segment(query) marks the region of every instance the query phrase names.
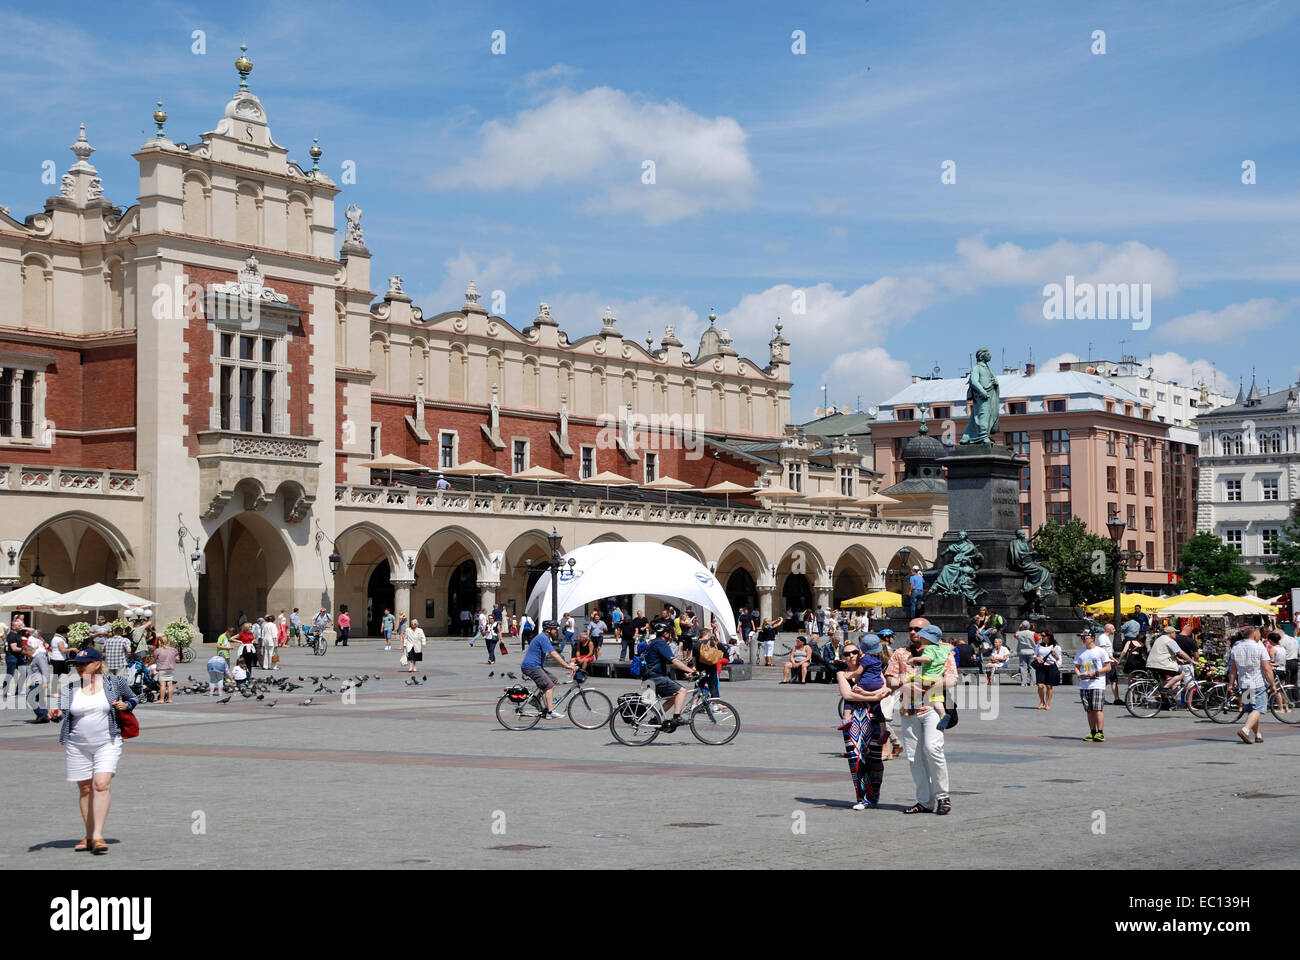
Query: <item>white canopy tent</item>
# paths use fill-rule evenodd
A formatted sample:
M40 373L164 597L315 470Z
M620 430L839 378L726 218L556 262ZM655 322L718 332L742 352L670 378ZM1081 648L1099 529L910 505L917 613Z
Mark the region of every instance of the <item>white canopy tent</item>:
M0 611L21 611L46 612L51 602L59 600L60 596L57 592L33 583L30 583L0 596ZM81 611L61 608L60 612L77 613Z
M558 610L563 613L579 609L596 600L626 594L644 594L679 600L714 614L726 639L736 637L735 619L723 587L708 569L683 551L655 542L600 542L572 550L565 555L558 585ZM539 623L549 618L552 607L550 573L538 580L528 600L526 609ZM568 564L569 558L575 560L571 575Z

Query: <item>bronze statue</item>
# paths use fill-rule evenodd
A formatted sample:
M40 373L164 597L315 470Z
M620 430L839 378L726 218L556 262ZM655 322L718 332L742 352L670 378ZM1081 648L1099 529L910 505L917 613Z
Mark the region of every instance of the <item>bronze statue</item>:
M985 592L975 584L975 574L982 565L983 560L979 550L969 539L967 532L963 530L958 535L958 539L944 551L952 557L940 571L930 588L930 593L937 595L963 596L969 603L977 604Z
M980 348L976 354L976 364L969 374L967 399L970 405L969 421L959 443L964 444L992 443L994 435L999 431L1000 387L997 379L989 365L991 354L987 348Z
M1051 572L1037 562L1034 550L1023 529L1018 531L1016 539L1011 542L1009 550L1010 554L1009 567L1025 575L1023 590L1033 603L1056 593Z

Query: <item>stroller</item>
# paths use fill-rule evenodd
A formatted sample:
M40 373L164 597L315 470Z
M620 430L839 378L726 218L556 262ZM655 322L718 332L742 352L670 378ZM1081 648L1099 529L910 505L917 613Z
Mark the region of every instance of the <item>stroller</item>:
M154 702L160 697L160 683L150 672L143 662L147 656L143 650L132 655L128 662L126 678L131 689L138 699L144 702Z

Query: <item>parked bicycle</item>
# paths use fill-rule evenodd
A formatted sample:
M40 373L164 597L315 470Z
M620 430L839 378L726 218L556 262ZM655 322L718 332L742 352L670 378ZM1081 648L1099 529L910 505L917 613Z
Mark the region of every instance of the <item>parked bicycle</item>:
M640 692L622 695L618 699L618 705L608 720L611 733L620 743L633 746L647 745L656 739L669 719L663 707L673 698L660 698L655 693L653 682L647 681ZM700 676L681 713L694 735L700 742L710 745L723 745L732 741L738 734L741 724L740 716L734 706L727 702L710 696L709 678Z
M552 709L558 713L566 713L573 724L581 729L592 730L604 726L610 718L613 710L610 699L602 692L584 687L586 676L583 671L577 671L570 680L563 681L556 686L574 686L571 690L558 691L553 700ZM507 730L526 730L535 727L546 714L545 702L541 692L532 681L506 687L496 706L496 718Z

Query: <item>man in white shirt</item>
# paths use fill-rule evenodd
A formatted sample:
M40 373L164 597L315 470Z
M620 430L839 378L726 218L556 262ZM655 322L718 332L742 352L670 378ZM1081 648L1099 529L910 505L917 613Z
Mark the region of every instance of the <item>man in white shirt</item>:
M1229 692L1240 688L1242 704L1249 713L1245 724L1238 732L1238 737L1248 744L1261 743L1263 739L1258 730L1261 714L1268 709L1269 692L1276 692L1276 683L1268 653L1259 639L1260 634L1258 628L1250 627L1243 630L1239 641L1235 643L1229 656Z
M1099 646L1090 630L1085 629L1079 636L1085 647L1073 657L1079 685L1080 697L1090 728L1090 733L1082 739L1089 742L1105 742L1104 729L1104 702L1106 682L1106 675L1113 671L1113 659L1104 648Z
M1109 675L1109 682L1112 694L1112 702L1117 705L1122 703L1119 696L1118 677L1118 664L1114 663L1115 659L1114 643L1115 627L1113 623L1106 623L1101 634L1096 636L1096 642L1098 647L1105 650L1113 665Z

